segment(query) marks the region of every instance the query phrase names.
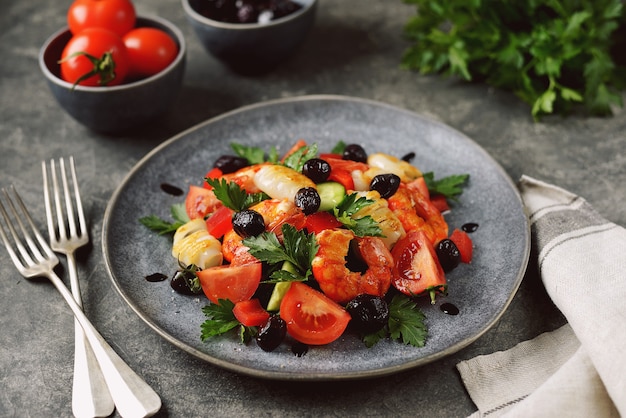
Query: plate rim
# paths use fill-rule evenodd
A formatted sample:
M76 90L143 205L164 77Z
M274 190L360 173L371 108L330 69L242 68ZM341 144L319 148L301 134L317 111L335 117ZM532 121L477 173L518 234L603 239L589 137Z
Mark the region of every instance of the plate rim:
M386 376L418 367L446 357L459 351L473 343L481 337L497 323L508 309L519 288L527 270L531 252L531 236L530 223L518 188L506 171L482 146L462 132L427 115L381 101L353 96L329 94L314 94L265 100L241 106L209 118L182 131L157 145L136 162L114 190L110 197L103 215L101 242L106 271L116 290L135 314L161 337L178 348L208 363L239 374L270 380L295 381L330 381L366 379ZM513 191L524 213L525 229L522 262L517 272L513 288L499 312L477 333L442 350L420 358L400 364L372 370L363 370L351 372L310 372L299 374L287 372L262 370L234 363L214 357L179 340L157 324L135 304L124 290L113 272L109 250L106 244L110 225L110 216L124 189L133 176L155 155L168 146L195 131L223 119L259 108L292 102L325 101L358 103L385 108L423 119L443 129L451 131L475 145L478 151L493 164Z

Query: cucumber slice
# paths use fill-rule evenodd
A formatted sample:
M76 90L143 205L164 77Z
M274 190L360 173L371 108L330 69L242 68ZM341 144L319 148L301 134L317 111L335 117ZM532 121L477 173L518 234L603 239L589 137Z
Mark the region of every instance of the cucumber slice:
M284 296L289 289L292 282L279 282L275 284L275 285L267 305L267 311L278 311L280 308L280 304ZM289 271L293 273L296 273L296 268L291 262L285 261L280 269Z
M316 187L321 200L319 211L328 211L334 209L346 196L346 190L343 185L337 182L329 181L329 182L318 183Z

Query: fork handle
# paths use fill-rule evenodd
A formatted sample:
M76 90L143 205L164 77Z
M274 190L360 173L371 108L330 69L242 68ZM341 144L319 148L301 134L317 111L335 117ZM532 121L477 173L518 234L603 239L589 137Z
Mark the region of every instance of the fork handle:
M74 299L71 293L55 273L50 273L49 278L68 304L82 327L102 371L106 382L119 414L125 418L140 418L152 416L161 409L161 400L159 396L139 375L135 373L113 349L91 323Z

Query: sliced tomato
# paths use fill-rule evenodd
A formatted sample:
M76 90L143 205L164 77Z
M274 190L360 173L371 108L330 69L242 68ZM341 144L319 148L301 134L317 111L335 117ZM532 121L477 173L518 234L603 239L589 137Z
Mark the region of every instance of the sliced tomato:
M326 160L331 158L336 159L342 159L342 155L341 154L333 153L321 153L319 157L320 158Z
M217 179L223 176L223 174L222 170L216 167L214 167L206 173L205 178ZM212 190L212 186L210 185L205 181L204 183L203 181L203 187L207 189Z
M305 227L309 233L313 233L317 234L322 231L328 229L336 228L342 226L341 222L333 215L328 212L316 212L312 214L307 216L305 222Z
M444 195L439 194L435 194L430 197L431 202L440 212L444 212L450 209L447 199Z
M425 294L429 294L433 304L437 293L446 293L447 284L444 272L436 255L433 245L423 231L412 231L396 243L391 252L394 260L396 268L392 277L392 285L401 292L411 297Z
M412 187L414 187L418 189L422 195L429 199L432 197L428 188L426 181L423 177L418 177L418 178L412 181Z
M259 285L261 279L262 269L261 262L235 266L218 266L202 270L197 273L203 291L209 300L214 303L218 303L218 299L227 299L235 303L245 300L251 299Z
M329 156L324 159L328 162L331 167L331 171L334 169L342 169L351 172L356 170L365 171L370 167L366 163L350 160L346 160L342 158L336 158Z
M233 309L233 314L240 323L245 326L260 326L266 323L270 316L270 315L262 306L258 298L241 301L236 303Z
M350 171L343 169L332 169L328 178L328 181L334 181L339 183L343 185L346 190L354 190L354 182Z
M199 186L190 185L186 198L185 203L186 212L190 219L203 218L208 214L214 211L218 207L222 205L215 195L213 191Z
M311 345L324 345L336 340L343 334L351 318L347 311L341 306L320 292L301 282L293 282L281 302L280 309L280 316L286 322L288 333L295 339L300 342Z
M219 239L223 237L225 233L232 229L232 216L234 211L227 207L221 206L214 211L206 220L207 231L214 237Z
M450 240L452 240L458 248L461 262L466 263L470 263L472 259L473 255L473 243L471 239L467 233L459 229L455 229L450 236Z

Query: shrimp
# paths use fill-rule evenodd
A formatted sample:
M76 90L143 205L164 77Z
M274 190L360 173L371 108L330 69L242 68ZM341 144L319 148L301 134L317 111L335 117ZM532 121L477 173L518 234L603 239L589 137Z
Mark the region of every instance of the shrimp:
M282 225L288 223L292 225L297 229L303 229L306 219L304 213L293 202L286 200L270 199L259 202L249 208L255 211L262 215L265 223L265 230L276 234L279 240L282 240ZM225 259L231 263L239 263L249 261L253 256L248 253L248 248L242 242L243 239L233 230L229 230L224 236L222 245L222 249Z
M428 198L424 196L420 190L417 182L413 181L405 184L401 184L395 194L387 199L389 207L400 221L407 232L422 230L434 245L448 236L448 225L440 211L432 205Z
M312 272L322 291L331 299L339 303L346 303L359 295L364 293L379 296L384 296L390 287L394 264L391 254L381 239L374 237L355 237L351 231L343 229L327 229L316 235L319 250L312 261ZM363 273L350 271L346 265L346 257L349 251L350 243L353 239L357 239L357 246L362 258L369 268Z
M257 174L262 168L269 164L263 163L244 167L234 172L223 175L222 178L229 182L233 182L237 184L248 193L257 193L261 191L256 185L254 180Z

